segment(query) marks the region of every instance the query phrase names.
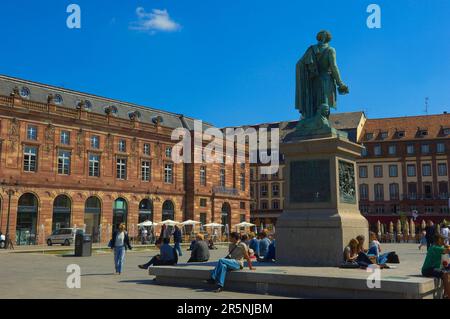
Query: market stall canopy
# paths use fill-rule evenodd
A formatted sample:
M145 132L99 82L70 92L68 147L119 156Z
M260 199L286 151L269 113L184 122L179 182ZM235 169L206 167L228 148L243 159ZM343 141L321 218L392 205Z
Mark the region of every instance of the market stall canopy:
M139 224L137 225L141 227L146 227L154 225L151 221L147 220Z
M223 227L224 225L216 223L209 223L211 224L206 224L203 226L208 227Z
M191 220L187 220L181 223L181 224L185 226L188 225L197 225L202 223L197 221Z
M252 227L257 225L247 222L242 222L240 223L235 225L235 227Z
M177 222L173 221L173 220L168 219L166 220L165 220L161 222L158 223L158 225L162 225L171 226L179 225L181 223Z

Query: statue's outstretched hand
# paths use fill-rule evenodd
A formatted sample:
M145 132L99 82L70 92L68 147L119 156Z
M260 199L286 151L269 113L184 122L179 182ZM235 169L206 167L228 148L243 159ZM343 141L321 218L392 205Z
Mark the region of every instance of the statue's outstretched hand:
M344 84L343 84L339 86L338 89L339 94L343 95L348 94L349 94L349 90L348 86L347 86Z

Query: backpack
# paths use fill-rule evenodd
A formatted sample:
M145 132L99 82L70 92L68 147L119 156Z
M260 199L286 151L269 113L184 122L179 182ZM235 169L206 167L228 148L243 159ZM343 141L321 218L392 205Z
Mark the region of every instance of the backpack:
M387 256L387 263L399 264L400 263L399 258L399 256L394 252L390 252Z

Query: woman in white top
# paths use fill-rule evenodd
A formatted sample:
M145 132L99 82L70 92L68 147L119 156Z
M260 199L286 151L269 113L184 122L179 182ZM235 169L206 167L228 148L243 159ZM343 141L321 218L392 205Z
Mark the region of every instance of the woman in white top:
M119 229L113 233L112 238L110 242L110 248L114 250L114 256L115 268L116 274L121 275L125 258L125 252L127 248L131 250L132 248L129 239L128 234L126 231L126 227L124 223L119 225Z

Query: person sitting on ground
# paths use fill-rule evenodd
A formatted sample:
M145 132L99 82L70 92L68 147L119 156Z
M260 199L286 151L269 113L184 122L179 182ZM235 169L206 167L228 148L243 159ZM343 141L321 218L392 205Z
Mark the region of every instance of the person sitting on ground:
M148 263L142 265L138 265L139 268L144 269L148 269L151 265L158 266L167 265L173 265L177 264L178 258L177 254L175 249L169 245L170 239L166 238L162 240L160 239L157 240L155 246L160 249L160 254L152 257Z
M364 247L365 240L365 236L363 235L358 235L356 238L356 239L358 242L358 252L361 252L366 253L367 251Z
M242 269L244 268L244 259L247 260L248 266L250 270L256 269L252 265L250 257L248 253L248 249L247 245L240 240L240 236L238 232L234 232L230 234L230 239L231 243L229 246L229 254L224 258L219 259L218 263L215 268L215 269L211 271L211 278L207 282L211 284L217 284L217 288L214 292L218 292L222 291L224 286L227 272L230 271Z
M266 231L262 231L260 235L261 239L259 245L259 255L260 259L265 257L268 252L268 249L271 242L270 241L268 237L267 239L267 233Z
M188 262L205 262L209 260L210 256L208 245L205 241L204 238L203 234L198 234L196 235L196 239L195 243L191 252L191 256Z
M249 243L249 248L253 250L254 251L254 255L257 259L259 256L259 240L260 239L256 238L256 234L253 232L252 231L249 235L250 240Z
M378 267L378 265L374 264L367 255L367 254L361 251L360 242L355 239L351 239L348 245L344 250L344 263L342 267L353 266L365 269L370 265L374 265L374 267Z
M444 292L444 299L449 299L450 294L450 290L449 273L445 269L441 269L441 265L442 255L450 253L450 247L444 245L445 238L440 234L436 232L435 235L433 245L428 249L427 253L421 272L424 277L431 277L438 278L443 280Z

